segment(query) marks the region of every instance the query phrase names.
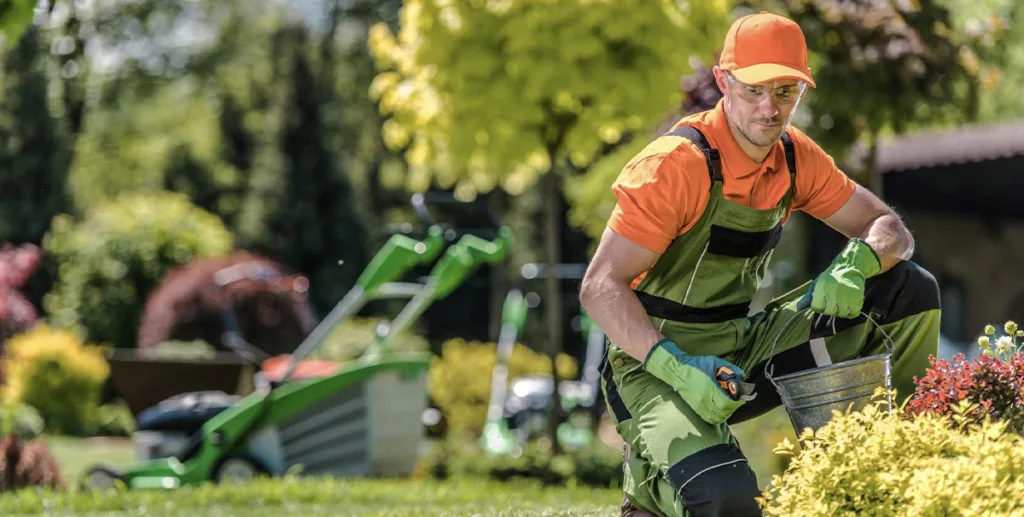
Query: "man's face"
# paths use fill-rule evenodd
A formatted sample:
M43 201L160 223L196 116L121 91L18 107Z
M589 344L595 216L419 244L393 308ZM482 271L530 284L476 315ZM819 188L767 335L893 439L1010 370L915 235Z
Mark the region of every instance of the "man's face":
M794 79L785 79L752 85L741 83L728 72L716 68L715 73L718 84L726 98L725 108L729 120L744 137L756 146L765 147L773 145L781 136L806 88L806 84Z

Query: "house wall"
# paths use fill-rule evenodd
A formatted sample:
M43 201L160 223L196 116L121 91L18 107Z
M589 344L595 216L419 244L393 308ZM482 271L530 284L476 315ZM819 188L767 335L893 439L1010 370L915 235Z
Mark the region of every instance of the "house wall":
M985 325L990 324L1000 327L1008 319L1020 322L1024 321L1024 222L1006 219L987 220L979 216L949 215L918 210L899 210L915 237L917 249L915 260L938 277L944 296L944 318L962 318L961 335L951 336L954 340L972 342L982 334ZM957 289L962 289L962 304L953 298Z

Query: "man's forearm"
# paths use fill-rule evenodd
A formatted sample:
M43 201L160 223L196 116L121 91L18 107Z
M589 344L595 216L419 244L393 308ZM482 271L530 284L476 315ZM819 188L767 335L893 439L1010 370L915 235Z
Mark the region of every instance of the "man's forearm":
M888 270L901 261L910 259L914 250L914 238L897 215L890 213L876 218L862 233L859 237L865 241L877 254L881 262L881 268L880 273Z
M604 276L585 283L580 294L580 300L588 314L614 344L638 360L643 361L652 347L664 337L651 323L643 307L629 285L621 283Z

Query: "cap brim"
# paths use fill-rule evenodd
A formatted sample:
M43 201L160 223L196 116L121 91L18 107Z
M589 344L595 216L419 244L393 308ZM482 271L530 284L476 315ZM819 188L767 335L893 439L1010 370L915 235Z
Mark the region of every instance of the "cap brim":
M730 71L736 79L747 84L755 84L782 79L792 79L806 81L811 88L816 87L812 78L808 75L794 68L783 65L768 63L763 63Z

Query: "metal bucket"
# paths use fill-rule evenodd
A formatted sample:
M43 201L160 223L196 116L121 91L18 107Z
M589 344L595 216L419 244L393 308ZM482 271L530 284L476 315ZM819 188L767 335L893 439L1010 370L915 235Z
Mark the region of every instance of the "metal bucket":
M887 353L831 364L822 339L815 354L818 367L773 378L771 361L777 341L785 330L806 308L800 308L780 331L773 344L765 370L766 377L773 383L780 395L784 406L798 435L806 428L817 431L831 419L835 410L841 413L860 411L869 404L876 389L884 387L887 391L892 389L891 368L892 341L879 324L867 314L861 313L866 319L875 325L883 336L888 349ZM887 396L888 410L893 408L892 398Z
M891 388L891 354L887 353L847 361L781 376L774 378L774 382L781 396L783 403L798 434L807 426L816 431L831 419L833 410L841 412L862 410L870 401L877 387Z

